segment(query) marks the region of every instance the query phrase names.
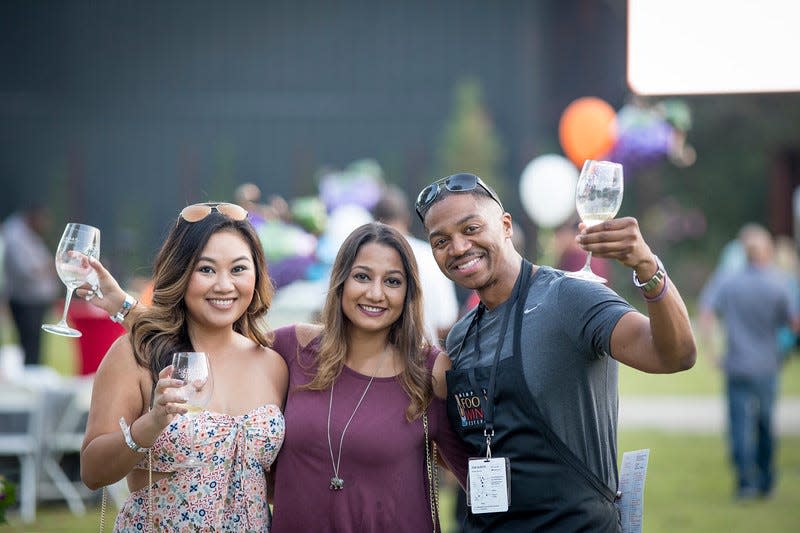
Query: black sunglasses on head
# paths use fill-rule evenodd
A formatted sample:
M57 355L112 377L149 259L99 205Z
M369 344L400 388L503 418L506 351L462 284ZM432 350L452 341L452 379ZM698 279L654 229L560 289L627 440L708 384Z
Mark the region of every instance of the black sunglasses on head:
M480 187L502 208L502 204L497 194L476 175L468 173L459 173L437 180L426 187L420 192L415 203L415 208L420 220L424 222L424 216L427 211L436 200L440 194L443 188L451 192L468 192Z

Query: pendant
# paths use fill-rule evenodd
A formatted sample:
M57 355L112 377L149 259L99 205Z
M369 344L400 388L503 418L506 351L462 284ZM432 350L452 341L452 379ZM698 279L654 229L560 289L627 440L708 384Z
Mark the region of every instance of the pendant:
M333 490L340 490L343 488L344 484L344 480L338 477L339 476L335 476L331 478L330 489Z

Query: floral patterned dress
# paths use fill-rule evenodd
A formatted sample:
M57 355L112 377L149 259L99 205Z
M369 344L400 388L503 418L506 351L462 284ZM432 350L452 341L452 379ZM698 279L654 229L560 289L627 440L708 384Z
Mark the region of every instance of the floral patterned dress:
M240 417L205 411L192 418L182 416L173 421L158 438L152 448L152 468L154 472L172 472L172 475L130 494L117 516L114 530L121 532L177 531L240 532L269 532L271 518L267 498L266 474L283 443L285 431L284 417L277 405L269 404L258 407ZM192 468L176 468L175 464L185 460L189 451L189 430L196 429L194 453L205 465ZM146 458L136 466L148 470L148 459Z

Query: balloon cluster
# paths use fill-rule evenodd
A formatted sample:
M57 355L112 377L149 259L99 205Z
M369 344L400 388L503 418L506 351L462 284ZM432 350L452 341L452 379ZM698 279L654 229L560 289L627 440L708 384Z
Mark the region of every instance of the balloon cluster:
M687 104L681 100L671 99L649 104L640 99L633 99L617 112L607 102L595 97L582 97L569 104L562 114L559 124L559 139L565 155L580 169L586 159L603 159L622 163L629 175L647 166L667 158L676 165L688 166L694 163L695 152L686 142L686 134L691 126L691 115Z
M638 101L634 101L622 107L616 117L617 138L612 149L604 158L622 163L630 173L638 171L661 161L666 157L674 164L681 167L689 166L694 163L696 156L694 149L686 143L686 133L691 126L691 118L688 106L681 100L666 100L649 107Z
M694 149L686 143L686 134L691 126L691 113L684 101L673 99L648 104L641 100L635 99L623 106L618 112L609 104L600 98L588 96L576 99L567 106L561 116L558 129L559 140L565 157L557 154L546 154L533 159L523 171L520 180L520 199L528 215L538 226L550 228L558 226L567 221L574 212L574 194L579 170L586 159L601 159L621 163L628 178L654 164L667 159L676 165L684 167L693 164L696 156Z

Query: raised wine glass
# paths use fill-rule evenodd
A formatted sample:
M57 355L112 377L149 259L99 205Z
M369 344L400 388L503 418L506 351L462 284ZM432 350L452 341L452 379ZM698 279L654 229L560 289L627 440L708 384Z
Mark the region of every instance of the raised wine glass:
M175 352L172 361L173 369L172 378L184 380L185 385L178 389L186 400L186 406L188 410L186 414L190 427L189 434L189 454L185 460L174 465L177 468L203 467L204 463L197 457L195 451L195 438L198 415L202 412L211 399L213 388L213 379L208 358L204 352Z
M621 164L607 161L586 160L584 164L577 183L576 194L576 206L577 212L583 222L589 227L615 217L620 207L623 196L623 168ZM592 254L589 251L584 265L579 271L567 272L567 276L600 283L607 283L606 279L594 273L590 266Z
M99 260L100 248L100 230L94 226L76 223L67 223L55 255L55 264L58 275L67 288L65 303L61 320L56 324L43 324L42 329L48 332L70 337L81 337L81 332L69 326L67 322L67 316L69 307L74 290L85 283L97 284L97 274L88 261L88 256Z

